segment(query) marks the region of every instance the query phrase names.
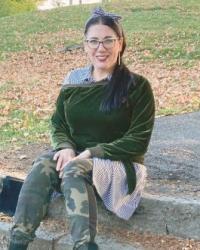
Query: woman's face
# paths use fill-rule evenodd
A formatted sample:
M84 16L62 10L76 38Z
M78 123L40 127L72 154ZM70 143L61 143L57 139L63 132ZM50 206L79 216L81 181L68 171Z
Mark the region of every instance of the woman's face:
M85 50L94 68L94 70L98 70L106 72L111 73L114 68L114 67L117 62L118 56L120 52L122 49L122 37L120 40L119 38L113 29L112 29L108 26L101 24L98 24L90 26L86 35ZM99 43L98 41L102 42L104 43Z

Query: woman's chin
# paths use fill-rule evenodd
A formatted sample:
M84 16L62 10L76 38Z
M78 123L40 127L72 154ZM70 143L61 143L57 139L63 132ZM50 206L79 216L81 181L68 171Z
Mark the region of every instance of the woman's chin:
M94 68L97 70L106 71L110 71L110 67L111 68L108 64L104 63L96 63L98 64L94 65Z

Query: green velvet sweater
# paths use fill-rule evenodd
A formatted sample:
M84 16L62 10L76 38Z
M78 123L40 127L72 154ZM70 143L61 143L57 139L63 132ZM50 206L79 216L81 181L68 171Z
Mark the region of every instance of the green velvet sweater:
M108 82L107 80L96 82L92 84L70 84L66 85L62 88L57 100L56 109L51 120L51 137L53 148L57 150L65 148L73 148L76 152L80 152L86 149L90 150L92 157L96 157L116 161L122 161L124 164L128 180L129 194L134 190L136 183L136 175L131 162L143 163L144 155L147 150L153 128L155 113L154 97L149 82L141 76L133 74L134 83L129 86L128 99L121 107L108 113L99 111L99 108L102 98L104 87Z

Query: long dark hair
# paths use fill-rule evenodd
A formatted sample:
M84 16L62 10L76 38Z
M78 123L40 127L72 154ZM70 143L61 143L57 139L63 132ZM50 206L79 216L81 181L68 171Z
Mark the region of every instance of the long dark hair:
M106 85L105 86L103 98L100 106L100 110L106 112L108 112L114 109L116 109L120 108L123 102L127 100L128 90L129 85L131 77L130 71L129 70L122 61L122 58L119 66L117 62L116 64L110 80L108 84ZM86 35L88 31L88 30L92 25L101 24L105 25L109 27L115 32L118 37L123 39L122 49L120 53L120 55L121 59L123 55L126 47L126 41L123 30L120 24L112 18L109 16L96 16L89 19L86 24L84 34Z

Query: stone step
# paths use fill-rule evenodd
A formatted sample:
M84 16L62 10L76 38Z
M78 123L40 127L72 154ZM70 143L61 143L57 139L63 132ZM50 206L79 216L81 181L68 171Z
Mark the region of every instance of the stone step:
M123 250L137 250L152 249L143 247L143 240L133 244L128 237L127 240L127 244L123 243L118 235L110 236L106 231L101 229L103 225L111 231L117 229L121 232L126 231L136 233L149 233L157 235L159 234L166 238L170 235L177 236L185 238L200 239L200 201L187 198L167 197L145 193L141 202L136 212L128 222L118 218L110 212L105 209L102 202L98 201L98 208L100 232L96 239L102 250ZM29 248L31 250L63 250L65 249L72 250L72 245L69 234L67 231L67 223L64 223L66 215L64 205L63 199L61 196L55 198L50 205L47 219L43 221L36 233L36 238ZM11 227L11 223L0 222L0 250L6 250L7 248L9 229Z
M199 240L200 238L200 199L182 198L170 196L165 196L153 195L145 193L138 208L133 216L127 221L120 219L104 208L103 204L98 201L98 215L99 223L104 225L110 228L123 228L127 229L131 231L144 232L149 232L157 234L168 235L172 235L185 238L191 238ZM56 197L51 203L49 208L49 212L48 216L51 218L60 219L65 217L66 215L63 199L62 197Z
M66 233L59 232L53 233L50 231L45 227L40 227L36 232L36 236L35 240L31 243L28 249L31 250L72 250L73 247L72 244L69 234L65 232ZM100 246L100 250L123 250L121 249L128 250L143 250L143 247L138 244L138 243L133 245L133 244L129 245L119 241L113 238L107 238L106 236L98 235L96 239L96 241L99 245ZM11 227L11 223L0 222L0 250L7 250L9 235L9 230Z

